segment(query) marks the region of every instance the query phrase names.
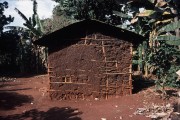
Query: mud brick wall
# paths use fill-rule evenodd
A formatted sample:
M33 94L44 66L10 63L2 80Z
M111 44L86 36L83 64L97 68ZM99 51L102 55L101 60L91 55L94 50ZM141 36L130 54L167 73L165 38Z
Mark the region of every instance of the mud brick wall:
M125 91L129 84L129 74L111 74L112 73L128 73L131 62L130 46L131 44L129 42L108 36L103 35L99 33L94 34L90 34L83 38L79 38L78 42L69 46L64 47L60 48L51 48L52 52L50 50L49 57L49 66L52 67L52 73L50 73L50 91L51 89L50 95L52 98L61 99L87 96L100 97L106 95L103 93L107 92L107 78L108 80L108 86L117 86L115 87L108 87L108 95L120 95L124 93L122 92L128 93L128 91ZM105 58L108 62L105 62ZM110 73L110 75L105 74ZM104 53L103 50L103 46L104 48ZM122 85L126 83L126 85Z

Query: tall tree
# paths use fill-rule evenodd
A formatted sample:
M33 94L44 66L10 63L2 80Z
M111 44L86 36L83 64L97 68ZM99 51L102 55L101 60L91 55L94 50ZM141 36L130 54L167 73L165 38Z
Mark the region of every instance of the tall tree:
M10 28L18 30L19 34L21 34L21 39L19 45L20 49L19 49L21 65L21 72L30 72L26 70L32 69L36 69L36 72L39 73L39 70L44 70L45 67L47 62L46 55L46 48L44 47L37 46L32 43L34 41L41 37L43 34L43 28L41 22L37 13L37 4L36 0L33 0L33 12L32 17L29 17L29 19L17 8L15 8L15 10L21 17L25 22L23 25L27 28L25 29L20 27L12 26L8 26L8 28ZM32 62L31 66L28 62L28 60L31 64ZM28 68L30 69L25 69L25 67Z
M118 9L118 4L116 4L115 0L53 0L59 3L59 5L54 8L54 14L56 15L60 15L64 14L68 16L73 19L77 19L81 20L82 19L86 19L90 18L99 20L103 21L107 21L105 20L110 19L108 17L113 15L113 9Z
M3 28L4 26L9 24L9 23L13 22L14 18L10 16L12 15L9 15L9 17L6 17L4 14L4 10L8 8L8 2L4 1L6 2L0 3L0 38L3 32Z
M77 21L73 19L70 19L67 17L63 15L59 16L53 15L53 17L51 18L49 18L42 20L42 24L44 29L44 33L47 34L55 31L71 24Z

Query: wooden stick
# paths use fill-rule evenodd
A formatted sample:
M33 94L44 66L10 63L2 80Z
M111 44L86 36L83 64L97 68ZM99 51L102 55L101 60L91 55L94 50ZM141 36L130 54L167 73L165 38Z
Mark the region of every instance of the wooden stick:
M74 46L72 47L81 46L92 46L101 47L97 44L75 44L71 46Z
M96 46L99 47L112 47L114 45L104 45L102 46Z
M110 63L116 63L118 61L109 61L105 60L107 61L102 61L91 59L90 61L96 62L100 62L105 63L103 62Z
M86 45L87 45L87 41L88 37L87 39L87 34L86 32L86 36L84 40L85 40L84 43ZM81 38L81 40L82 40L82 39Z
M115 39L101 39L89 38L80 38L80 40L88 40L101 41L115 41Z
M73 84L86 85L91 85L93 84L81 83L69 82L50 82L50 84Z
M116 98L118 93L117 90L118 92L118 87L121 87L117 85L117 80L116 82L115 90L116 89L115 91L117 92L115 93L116 95L115 94Z
M129 72L131 73L129 77L129 81L130 89L130 96L132 93L132 63L130 64L130 68ZM133 46L131 42L130 51L131 57L133 57Z
M48 67L49 69L53 69L54 67ZM49 64L47 65L49 66Z
M50 70L51 68L49 64L48 65L48 76L49 86L48 90L50 90L50 73L52 73ZM52 99L50 96L50 92L49 95L50 99Z
M106 84L106 93L107 91L106 96L106 101L108 98L109 86L108 88L109 82L107 77Z
M131 73L104 73L102 74L113 75L119 75L117 74L121 75L128 74L133 74Z
M116 61L115 65L116 63L116 68L118 71L118 62Z

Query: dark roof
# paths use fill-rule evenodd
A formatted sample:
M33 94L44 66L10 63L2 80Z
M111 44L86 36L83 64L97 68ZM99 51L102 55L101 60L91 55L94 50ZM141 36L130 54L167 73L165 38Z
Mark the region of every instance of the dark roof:
M135 44L137 44L141 43L144 39L144 37L133 32L120 28L107 24L106 23L95 20L93 20L87 19L89 20L85 20L78 22L74 23L68 26L51 33L47 35L46 35L39 39L34 42L35 44L44 46L48 46L53 45L57 43L62 43L67 41L64 40L76 39L77 37L77 39L84 36L85 37L88 30L88 33L98 32L103 34L106 35L119 38L129 41Z

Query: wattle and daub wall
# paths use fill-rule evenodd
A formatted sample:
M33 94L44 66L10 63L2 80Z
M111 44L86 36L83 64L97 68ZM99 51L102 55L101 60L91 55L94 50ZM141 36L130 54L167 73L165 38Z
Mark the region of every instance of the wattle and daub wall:
M50 89L49 91L51 99L83 99L87 97L102 98L107 98L111 96L119 96L124 95L131 94L132 88L131 70L132 48L131 43L127 41L118 39L113 37L103 35L99 33L93 33L85 36L85 37L77 39L75 43L71 43L71 40L66 40L69 42L68 45L59 47L49 47L49 67Z

